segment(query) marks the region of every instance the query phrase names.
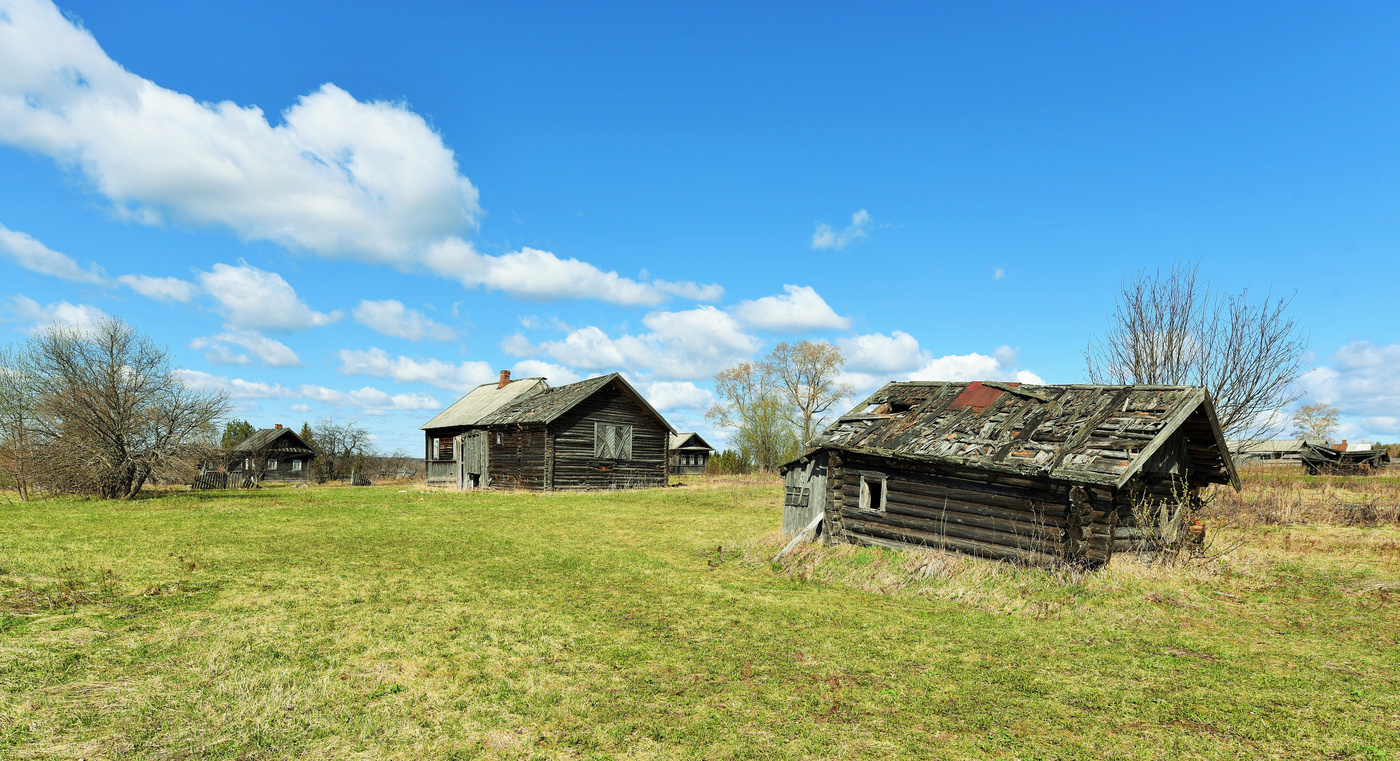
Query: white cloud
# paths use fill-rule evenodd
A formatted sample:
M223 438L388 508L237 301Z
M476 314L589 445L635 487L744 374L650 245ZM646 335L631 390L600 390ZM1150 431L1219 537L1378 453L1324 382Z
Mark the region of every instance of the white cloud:
M1006 273L1003 267L993 267L993 278L994 282L998 282L1004 279Z
M396 263L416 247L473 225L480 212L475 187L458 173L454 154L424 120L401 103L362 102L330 83L300 98L274 126L257 106L200 102L130 73L107 56L93 37L44 0L11 0L0 22L0 141L44 154L80 173L125 216L152 225L168 216L187 222L228 227L243 238L272 240L328 255Z
M86 269L81 266L72 258L62 253L50 249L36 239L24 233L11 230L0 224L0 256L24 268L37 273L75 282L107 286L109 282L103 268L90 263Z
M75 328L82 331L89 331L99 322L108 318L107 314L95 306L80 304L75 305L66 301L55 302L42 306L32 299L21 295L13 297L11 312L17 316L32 323L30 333L36 333L54 325Z
M467 361L455 364L435 359L417 359L404 356L391 357L384 350L373 347L368 350L342 350L337 353L342 365L336 370L343 375L363 375L390 379L397 383L424 383L440 388L458 391L465 391L500 377L487 362Z
M310 412L312 408L310 405L302 403L290 404L288 409L295 412Z
M355 320L382 334L414 341L426 339L448 341L456 338L456 332L450 328L425 317L421 312L408 308L397 300L389 299L380 301L363 300L353 311Z
M248 351L262 364L273 367L293 367L302 365L300 359L292 349L279 341L263 336L255 331L229 331L212 336L195 338L190 344L190 348L206 350L206 359L214 365L247 365L253 363L249 356L235 353L228 345L238 346Z
M787 332L798 332L827 329L847 329L851 326L849 318L839 316L810 286L783 285L787 295L777 295L743 301L732 310L737 317L751 327L764 330Z
M1301 385L1306 394L1306 401L1330 404L1339 408L1345 422L1352 423L1346 433L1356 438L1370 437L1374 433L1390 434L1392 439L1397 432L1394 425L1396 413L1400 408L1400 386L1395 380L1400 374L1400 343L1378 346L1368 341L1355 341L1344 346L1302 377Z
M750 356L761 347L758 339L743 332L741 325L730 315L711 306L703 306L695 309L675 312L651 312L642 321L650 332L639 335L624 335L614 338L593 325L572 331L563 339L530 346L528 341L509 339L504 343L511 351L520 351L528 347L568 366L593 371L628 369L634 371L646 370L665 379L701 379Z
M675 281L653 280L652 285L659 291L698 301L704 301L713 302L722 299L725 291L723 287L716 283L706 284L698 284L691 281Z
M339 309L328 314L313 311L299 299L292 287L278 274L240 262L238 266L214 264L212 272L199 272L200 283L220 305L220 310L232 326L245 329L263 329L296 330L325 325L337 321L341 316Z
M614 271L604 271L594 265L573 258L562 259L550 252L526 247L518 251L495 256L479 253L469 241L452 237L427 247L421 261L431 271L441 276L456 279L468 288L483 287L501 291L517 298L543 301L578 298L590 298L625 306L657 305L671 293L703 300L713 300L722 296L724 290L718 285L698 285L687 282L652 281L644 282L621 276Z
M1017 350L1007 346L998 347L991 356L978 353L934 357L931 352L921 348L915 338L901 331L893 331L889 336L879 333L855 336L838 340L838 344L847 358L846 372L843 379L861 391L870 391L887 382L895 380L928 380L951 381L991 380L1012 381L1039 385L1045 383L1036 373L1017 368Z
M239 378L231 378L194 370L182 369L176 371L188 387L203 391L226 391L232 399L258 399L295 398L299 395L294 391L279 384L271 384L259 381L249 381Z
M512 369L512 377L516 379L536 377L546 378L550 385L556 386L575 382L584 379L582 375L570 368L560 365L532 359L527 359L516 363Z
M438 410L442 405L430 395L417 393L390 395L380 390L368 386L352 391L343 391L308 384L300 386L300 393L303 398L335 406L359 408L369 414L379 414L386 411Z
M851 225L839 231L824 223L818 225L811 239L811 248L815 250L826 249L842 249L854 242L868 237L867 228L871 220L869 213L863 209L852 215Z
M697 387L693 382L685 381L680 382L663 381L650 384L646 395L649 402L660 411L667 411L685 409L694 409L703 410L709 408L714 401L714 397L708 390Z
M129 288L139 294L157 300L189 303L200 289L194 283L173 277L157 277L142 275L124 275L117 277L115 283Z

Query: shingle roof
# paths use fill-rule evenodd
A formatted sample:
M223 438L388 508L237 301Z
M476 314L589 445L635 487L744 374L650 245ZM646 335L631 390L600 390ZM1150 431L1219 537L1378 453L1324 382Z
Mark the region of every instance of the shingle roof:
M501 388L496 381L480 385L421 426L420 430L477 425L487 415L520 398L549 388L544 378L524 378L512 381Z
M676 450L684 447L690 449L713 451L713 447L695 432L683 432L672 434L669 439L669 450Z
M282 452L301 452L312 453L313 451L300 437L296 432L289 428L272 428L256 430L241 442L228 449L233 452L251 452L259 450L264 450ZM289 434L293 440L284 442L275 442L278 438ZM274 442L278 446L271 446Z
M583 380L575 383L544 389L538 393L524 397L482 418L479 424L486 425L525 423L550 423L609 384L614 384L660 422L669 431L674 432L674 428L617 372L606 375Z
M990 382L895 382L887 384L820 434L813 442L814 448L829 447L886 456L945 463L985 470L1120 486L1135 474L1175 431L1184 428L1195 479L1205 483L1239 483L1206 390L1187 386L1019 385Z

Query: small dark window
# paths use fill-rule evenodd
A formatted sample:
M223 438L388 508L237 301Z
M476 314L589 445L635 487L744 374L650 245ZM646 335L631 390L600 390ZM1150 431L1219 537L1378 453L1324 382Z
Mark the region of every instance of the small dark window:
M886 503L886 481L883 477L867 476L862 475L860 483L859 509L885 513Z

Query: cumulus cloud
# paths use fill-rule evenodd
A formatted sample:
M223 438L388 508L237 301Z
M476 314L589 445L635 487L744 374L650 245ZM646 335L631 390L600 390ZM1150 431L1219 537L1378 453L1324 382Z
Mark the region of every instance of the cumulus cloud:
M1011 381L1038 385L1044 382L1036 373L1018 368L1018 355L1016 350L1008 346L999 347L989 355L974 353L936 357L921 347L914 337L901 331L894 331L889 335L878 333L841 338L837 343L847 358L846 372L843 379L861 391L872 390L886 382L894 380L929 380L952 381L990 380Z
M1336 406L1343 415L1343 434L1355 439L1370 438L1383 434L1393 437L1400 432L1396 427L1396 411L1400 409L1400 387L1394 380L1400 376L1400 343L1379 346L1367 341L1355 341L1344 346L1302 377L1301 384L1309 402L1320 402Z
M749 357L761 347L758 339L745 333L738 321L730 315L711 306L703 306L692 310L648 313L642 320L649 333L612 337L596 326L589 326L572 331L561 340L544 342L536 346L507 340L510 349L519 351L528 347L568 366L594 371L623 369L646 370L664 379L684 380L705 378L734 363Z
M92 35L45 0L11 0L0 23L0 141L48 156L82 175L122 216L153 225L168 217L191 223L226 227L244 238L270 240L328 255L396 263L416 247L473 225L480 212L477 189L457 171L455 156L423 118L400 103L360 101L331 83L297 100L274 125L257 106L201 102L130 73L106 55Z
M562 259L550 252L528 247L498 256L479 253L470 242L457 237L451 237L427 247L421 261L429 270L441 276L456 279L466 288L483 287L504 292L517 298L544 301L579 298L589 298L625 306L656 305L672 294L703 300L714 300L723 296L723 289L715 284L703 285L687 282L652 281L647 282L631 279L574 258Z
M224 391L233 399L260 399L295 398L299 395L293 390L278 384L274 384L258 381L249 381L239 378L231 378L194 370L180 369L175 372L181 377L185 385L193 389L207 392Z
M869 213L863 209L852 215L852 223L844 229L839 231L824 223L818 225L811 239L811 248L815 250L828 249L840 250L854 242L868 238L867 229L871 220Z
M262 329L296 330L325 325L337 321L341 316L339 309L328 314L313 311L301 301L291 286L280 275L241 262L238 266L219 263L214 265L212 271L199 273L200 284L219 304L220 310L232 327L251 330Z
M115 283L129 288L139 294L157 300L189 303L200 289L194 283L173 277L157 277L142 275L122 275L116 279Z
M497 378L497 374L488 363L479 361L466 361L455 364L436 359L420 359L403 356L392 357L382 349L373 347L368 350L342 350L337 353L342 365L336 369L342 375L363 375L390 379L397 383L423 383L440 388L458 391L465 391Z
M668 411L685 409L700 410L709 408L714 401L714 397L708 390L700 388L690 381L661 381L650 384L647 389L647 400L660 411Z
M109 282L105 272L99 265L91 263L85 268L65 254L52 250L36 239L24 233L12 230L0 224L0 256L25 269L41 274L75 282L106 286Z
M584 379L582 375L570 368L560 365L532 359L527 359L516 363L512 369L512 377L516 379L538 377L546 378L550 384L556 386L575 382Z
M783 285L786 295L776 295L743 301L732 309L734 315L751 327L763 330L786 332L799 332L828 329L849 329L850 319L840 316L810 286Z
M994 267L992 277L994 282L998 282L1005 278L1006 273L1003 267Z
M382 414L388 411L407 411L440 409L442 405L432 396L419 393L410 393L391 395L383 391L367 386L357 390L343 391L307 384L300 386L299 392L303 398L335 406L356 408L367 414Z
M262 335L254 331L228 331L211 336L195 338L190 344L191 348L206 351L205 358L214 365L250 365L254 360L269 367L293 367L302 365L300 359L292 349L279 341ZM251 353L253 357L235 352L230 346L237 346Z
M73 304L66 301L53 302L43 307L33 299L21 295L13 297L10 311L17 317L31 323L31 333L36 333L54 325L75 328L82 331L89 331L99 322L108 318L107 314L97 307L83 304Z
M410 309L397 300L390 299L379 301L362 300L352 313L356 321L382 334L414 341L426 339L442 341L448 341L456 338L456 332L449 327L433 321L416 310Z

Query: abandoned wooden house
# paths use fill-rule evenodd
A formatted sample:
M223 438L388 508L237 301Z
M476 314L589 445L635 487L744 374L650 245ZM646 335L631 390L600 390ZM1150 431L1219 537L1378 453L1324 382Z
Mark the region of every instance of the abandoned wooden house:
M1033 386L987 382L894 382L886 385L821 433L805 455L785 465L784 533L808 535L819 532L829 541L894 547L932 547L1025 564L1048 565L1065 560L1088 566L1106 564L1116 552L1173 544L1200 536L1203 529L1190 524L1190 507L1199 504L1201 489L1211 484L1240 484L1208 393L1197 387L1073 385Z
M493 487L537 490L642 488L667 485L667 444L675 429L624 379L615 373L552 388L541 377L511 381L509 372L503 370L499 382L481 385L421 427L425 434L426 466L429 485L465 489Z
M714 450L704 439L694 432L684 432L669 436L669 457L670 473L678 475L705 475L708 471L708 460Z
M273 428L256 430L240 443L224 450L221 462L206 463L192 485L196 489L247 487L270 481L305 481L311 474L311 464L316 452L294 431L277 423Z

